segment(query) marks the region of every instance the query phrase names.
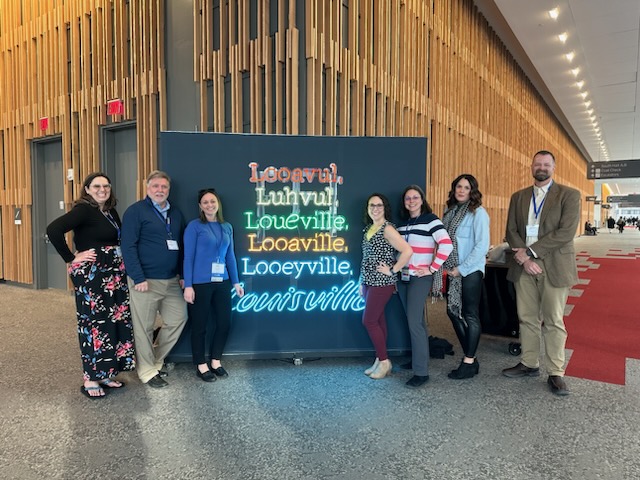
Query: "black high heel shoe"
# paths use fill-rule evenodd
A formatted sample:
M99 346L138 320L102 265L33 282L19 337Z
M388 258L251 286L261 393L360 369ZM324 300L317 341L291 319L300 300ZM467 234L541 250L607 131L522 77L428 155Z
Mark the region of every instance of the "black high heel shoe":
M204 373L202 372L196 367L196 373L199 378L206 382L212 382L216 381L216 377L212 371L208 369Z

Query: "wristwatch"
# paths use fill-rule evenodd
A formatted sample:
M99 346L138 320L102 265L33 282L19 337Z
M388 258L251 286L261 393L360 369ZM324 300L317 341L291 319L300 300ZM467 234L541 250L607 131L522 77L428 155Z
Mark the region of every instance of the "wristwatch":
M533 251L529 248L527 248L526 251L527 256L531 258L535 258Z

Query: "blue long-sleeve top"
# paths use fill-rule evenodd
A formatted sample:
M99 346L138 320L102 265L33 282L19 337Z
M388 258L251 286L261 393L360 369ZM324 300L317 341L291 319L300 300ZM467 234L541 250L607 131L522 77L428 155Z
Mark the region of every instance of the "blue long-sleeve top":
M194 284L211 283L212 263L225 263L224 280L230 279L232 284L239 284L239 277L233 242L233 230L231 224L227 223L209 222L204 223L198 218L188 223L184 233L184 260L183 271L185 288L190 287Z
M486 256L489 249L490 241L490 229L489 231L490 220L487 212L483 207L479 207L473 212L467 212L456 232L455 239L457 243L458 260L459 260L458 270L463 277L467 276L476 271L485 272Z
M168 223L161 215L148 197L133 204L125 211L122 221L122 228L121 245L124 262L128 274L136 285L150 279L169 279L181 274L183 254L182 237L184 229L184 219L181 213L177 208L172 207L167 211ZM179 250L170 250L167 244L167 240L174 240L178 242Z

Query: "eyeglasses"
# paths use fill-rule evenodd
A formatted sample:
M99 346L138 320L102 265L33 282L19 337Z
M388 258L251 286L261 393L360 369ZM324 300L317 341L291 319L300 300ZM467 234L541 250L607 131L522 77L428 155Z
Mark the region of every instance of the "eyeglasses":
M102 185L98 184L95 184L90 186L90 188L94 190L98 190L102 189L109 190L111 189L111 184L104 184Z
M384 207L384 204L369 204L368 207L373 210L374 209L380 209Z
M421 197L418 195L414 195L416 196L406 196L404 197L404 201L408 202L409 201L417 201L421 200Z

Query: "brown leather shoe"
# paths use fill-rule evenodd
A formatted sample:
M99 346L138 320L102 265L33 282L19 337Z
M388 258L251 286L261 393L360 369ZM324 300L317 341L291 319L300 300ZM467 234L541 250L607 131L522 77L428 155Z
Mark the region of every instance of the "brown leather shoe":
M549 376L547 383L550 387L551 391L556 395L563 396L569 395L569 391L565 381L562 376Z
M536 377L540 375L539 368L532 368L528 367L521 363L518 363L515 367L509 368L502 370L503 375L507 377L513 378L526 377L524 376Z

